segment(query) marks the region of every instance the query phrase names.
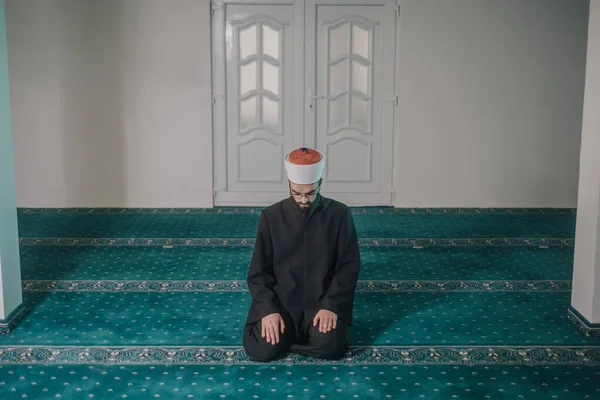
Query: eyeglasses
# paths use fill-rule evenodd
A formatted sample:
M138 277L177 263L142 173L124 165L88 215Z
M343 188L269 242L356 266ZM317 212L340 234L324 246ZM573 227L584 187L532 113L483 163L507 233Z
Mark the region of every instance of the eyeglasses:
M293 197L297 199L301 199L306 196L309 201L313 201L316 197L319 191L320 187L320 184L317 188L308 193L299 193L295 191L290 188L290 193Z

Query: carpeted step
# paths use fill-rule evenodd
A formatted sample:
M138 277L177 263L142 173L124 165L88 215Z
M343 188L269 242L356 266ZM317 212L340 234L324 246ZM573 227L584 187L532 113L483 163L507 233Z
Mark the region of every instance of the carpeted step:
M23 237L116 238L251 238L255 236L260 213L200 213L196 214L170 213L149 214L145 213L50 213L19 213L19 233ZM475 213L453 214L391 214L355 213L354 218L360 238L516 238L520 237L533 238L574 238L576 215L573 213L491 213L483 214Z
M249 247L229 247L217 246L164 248L159 246L59 246L34 245L21 247L22 280L170 280L245 280L253 249ZM360 280L568 280L572 278L573 260L573 247L557 247L542 248L522 246L456 247L433 246L419 249L407 247L366 247L361 249L362 266Z
M250 301L249 293L242 292L216 292L180 293L132 292L120 293L117 287L111 292L102 293L86 292L25 292L25 301L31 311L25 320L9 335L0 338L0 345L216 345L241 345L243 328ZM540 293L526 292L450 292L373 293L361 292L356 294L354 326L349 330L350 345L588 345L600 345L600 338L586 337L567 319L567 308L570 302L570 292L552 292Z
M600 377L599 368L580 366L468 366L434 365L430 366L354 365L280 365L200 365L59 365L0 365L0 390L3 400L64 398L75 399L215 399L326 399L485 399L535 400L540 399L596 399L600 397L600 389L597 382Z

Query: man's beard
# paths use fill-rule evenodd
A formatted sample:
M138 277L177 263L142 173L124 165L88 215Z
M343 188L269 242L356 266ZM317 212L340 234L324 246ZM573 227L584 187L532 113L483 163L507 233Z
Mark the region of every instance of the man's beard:
M295 203L299 210L305 213L308 213L319 204L320 197L318 194L314 201L311 202L309 201L305 203L299 202L294 200Z
M310 202L305 203L297 202L296 203L298 208L303 211L308 211L313 207L314 203Z

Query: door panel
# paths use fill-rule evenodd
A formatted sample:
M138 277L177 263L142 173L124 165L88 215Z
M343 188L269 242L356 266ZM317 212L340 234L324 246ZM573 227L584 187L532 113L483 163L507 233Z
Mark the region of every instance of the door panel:
M353 204L391 204L391 164L393 128L393 117L394 47L383 50L394 43L394 9L391 2L370 2L374 5L341 5L335 1L311 1L308 6L307 19L307 46L314 42L314 51L307 50L307 84L316 94L308 110L307 127L314 127L310 141L325 154L326 161L323 190L325 195Z
M225 83L226 136L224 153L215 152L215 157L226 157L226 179L221 178L216 195L221 204L262 204L284 197L288 192L287 178L285 173L283 159L286 152L295 146L301 146L303 132L302 117L303 90L296 77L302 74L302 47L298 46L297 39L303 35L303 27L296 24L294 4L260 5L224 4L225 52L226 65L224 77Z

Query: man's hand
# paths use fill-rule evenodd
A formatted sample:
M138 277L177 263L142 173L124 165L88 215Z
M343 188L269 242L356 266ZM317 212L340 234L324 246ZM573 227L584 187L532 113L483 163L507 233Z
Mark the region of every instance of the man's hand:
M319 332L325 333L331 331L331 329L336 329L338 317L336 313L329 311L330 310L321 309L316 315L313 321L313 325L316 327L319 322Z
M285 327L283 319L279 313L274 313L266 316L262 318L261 323L262 328L261 335L264 339L266 336L266 341L274 345L279 342L279 335L280 331L283 335Z

